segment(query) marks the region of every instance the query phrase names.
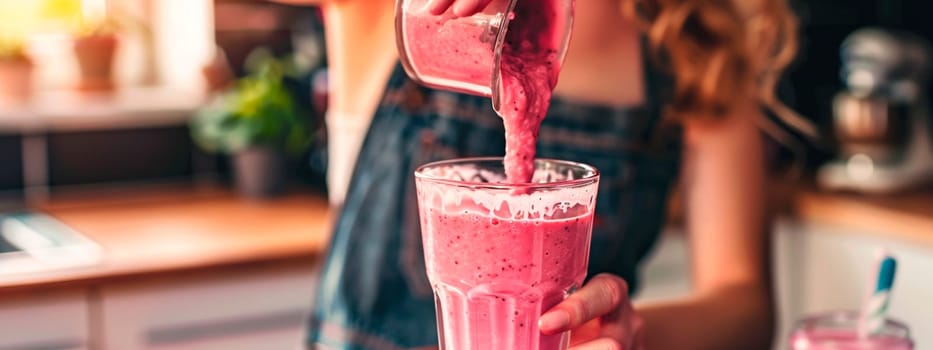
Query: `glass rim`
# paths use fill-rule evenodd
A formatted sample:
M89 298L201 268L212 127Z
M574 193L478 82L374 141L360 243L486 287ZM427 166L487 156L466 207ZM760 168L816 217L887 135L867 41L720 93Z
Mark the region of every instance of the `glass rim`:
M851 321L855 322L855 327L861 316L860 312L855 310L832 310L823 312L811 314L803 317L795 322L791 331L792 333L800 331L803 328L818 326L819 322L824 320L841 318L847 321ZM911 339L911 333L909 328L905 323L887 316L884 323L885 327L893 327L894 331L903 333L899 334L906 339Z
M565 180L543 183L532 182L516 183L493 183L464 180L455 180L431 176L425 173L427 169L448 165L494 163L502 163L504 157L464 157L431 162L419 166L414 173L416 180L428 181L434 183L460 187L467 187L480 189L501 190L530 189L549 189L574 188L596 183L600 177L598 169L593 166L583 163L565 160L546 158L534 158L536 163L541 162L565 165L565 166L582 169L587 172L587 176L575 179Z

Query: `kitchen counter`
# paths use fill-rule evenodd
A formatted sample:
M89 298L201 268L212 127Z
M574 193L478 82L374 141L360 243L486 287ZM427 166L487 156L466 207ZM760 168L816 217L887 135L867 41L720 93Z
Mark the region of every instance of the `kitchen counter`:
M320 258L327 246L331 224L329 207L323 194L295 193L269 201L255 201L243 199L226 190L215 188L161 188L144 190L115 190L105 193L56 195L49 201L36 205L36 209L45 211L102 245L106 253L104 263L94 266L0 279L0 291L17 290L69 285L85 285L114 279L269 262L290 261L311 261ZM799 190L781 201L787 207L783 212L804 222L825 224L852 229L853 234L869 234L933 248L933 192L922 192L891 198L875 198L852 195L823 193L810 190Z
M887 239L894 239L933 248L933 190L920 190L896 196L880 197L838 193L826 193L811 191L797 191L789 203L791 214L801 221L835 226Z
M308 261L318 259L326 248L330 226L328 203L322 194L291 194L280 198L264 201L247 200L227 191L215 188L161 188L145 190L112 191L108 193L57 195L46 202L35 205L36 209L46 212L100 244L105 252L103 263L92 266L0 278L0 291L95 283L113 279L235 265L292 260Z
M855 234L866 234L885 239L892 239L933 248L933 188L918 190L903 194L887 196L873 196L848 193L836 193L816 189L814 185L808 183L793 185L788 183L778 182L770 186L769 197L772 209L780 217L796 220L800 222L834 226ZM674 194L669 209L668 220L675 226L684 226L684 211L679 194Z

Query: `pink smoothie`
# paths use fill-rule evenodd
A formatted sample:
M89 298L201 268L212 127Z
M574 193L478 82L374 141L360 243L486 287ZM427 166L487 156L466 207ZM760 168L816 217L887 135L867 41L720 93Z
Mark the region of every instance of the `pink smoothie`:
M505 170L509 181L513 183L530 183L534 172L534 160L539 129L549 107L553 90L557 82L561 64L557 50L560 43L558 29L562 27L562 17L557 14L558 2L551 0L542 1L519 1L515 8L515 17L512 21L506 36L501 63L502 98L499 112L503 119L506 139Z
M429 207L422 210L422 229L428 277L434 287L438 306L441 349L476 350L498 349L519 350L553 350L565 348L569 334L542 336L537 326L537 319L542 313L563 300L569 291L581 285L585 277L592 224L592 211L575 217L551 220L508 220L496 218L487 213L458 210L454 212Z
M425 77L427 83L450 85L452 81L488 89L493 75L493 49L495 37L465 19L453 19L449 15L434 16L424 12L408 14L404 26L404 34L408 41L408 58L418 64L420 74ZM449 69L454 65L458 69Z
M534 170L535 146L540 125L549 107L552 91L556 84L561 64L558 49L563 42L563 28L567 25L565 16L559 15L560 2L553 0L519 1L515 7L503 46L500 65L501 103L498 111L504 122L506 143L505 166L508 181L514 183L530 183ZM407 18L404 28L406 37L410 39L409 58L418 61L423 76L435 76L466 83L475 86L490 86L493 80L495 33L464 19L453 19L450 15L434 16L425 12L421 15L412 15Z
M849 330L843 329L837 330L822 329L818 330L798 331L792 335L790 342L792 350L913 350L910 340L898 337L884 335L876 336L865 339L860 339L855 330Z

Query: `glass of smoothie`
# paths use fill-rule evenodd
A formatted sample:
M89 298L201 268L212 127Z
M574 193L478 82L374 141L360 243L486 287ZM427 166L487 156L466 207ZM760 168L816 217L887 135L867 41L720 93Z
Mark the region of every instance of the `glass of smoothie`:
M454 17L452 8L442 15L431 14L426 8L427 0L397 0L396 17L396 35L402 65L414 80L428 87L482 96L491 97L494 108L499 111L502 104L503 75L508 75L510 71L537 79L542 76L555 83L569 44L573 15L573 0L494 0L480 13L467 17Z
M506 183L502 158L477 158L443 161L426 165L416 170L416 183L427 274L435 294L440 350L549 350L566 349L569 344L569 333L543 336L537 326L540 315L564 299L583 283L587 268L599 174L595 168L574 162L542 159L535 160L535 173L531 183Z
M791 350L913 350L913 346L908 327L900 322L888 319L879 333L863 338L858 336L859 313L854 311L837 311L810 316L798 321L791 334L789 344Z

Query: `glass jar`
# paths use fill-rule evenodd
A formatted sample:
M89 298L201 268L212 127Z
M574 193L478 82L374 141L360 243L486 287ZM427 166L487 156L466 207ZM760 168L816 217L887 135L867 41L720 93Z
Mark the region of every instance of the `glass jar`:
M859 313L854 311L837 311L810 316L798 321L790 337L789 350L913 350L913 344L908 327L902 323L892 320L887 320L879 333L863 338L859 337L858 333Z

